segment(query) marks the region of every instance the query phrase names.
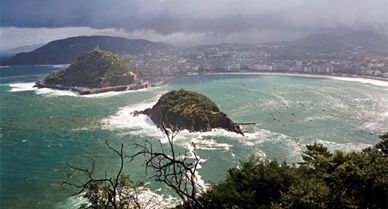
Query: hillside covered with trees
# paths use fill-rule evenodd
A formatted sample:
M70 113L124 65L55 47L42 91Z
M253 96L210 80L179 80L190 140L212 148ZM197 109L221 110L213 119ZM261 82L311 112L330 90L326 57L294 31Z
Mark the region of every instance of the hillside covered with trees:
M66 69L62 71L56 72L49 75L43 80L43 85L59 85L71 87L77 87L100 88L132 84L138 82L141 78L139 72L125 59L108 51L94 50L77 58L75 62Z
M119 37L101 36L80 36L78 37L72 37L53 41L31 52L20 53L6 60L2 60L1 65L7 65L11 66L14 65L59 64L66 64L74 62L76 58L96 48L97 47L102 50L110 51L116 54L143 54L155 50L161 50L170 47L169 45L162 43L149 41L142 39L128 39Z
M186 129L190 131L210 131L214 128L222 128L236 133L243 134L238 124L234 122L224 113L220 111L216 104L204 95L183 89L178 89L164 94L152 108L140 112L148 115L157 126L163 126L177 130L181 130Z

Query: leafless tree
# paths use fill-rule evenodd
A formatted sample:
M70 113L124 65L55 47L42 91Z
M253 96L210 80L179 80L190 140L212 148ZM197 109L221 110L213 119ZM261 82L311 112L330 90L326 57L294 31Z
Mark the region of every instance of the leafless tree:
M94 176L95 168L95 161L93 158L89 169L75 166L65 163L71 170L70 177L77 173L82 175L84 180L82 183L75 183L71 181L64 181L63 184L76 188L78 190L72 195L79 195L86 192L85 196L90 200L90 205L85 208L90 208L119 209L131 207L138 209L145 208L143 203L142 205L139 200L139 195L142 190L142 183L135 183L130 180L128 176L123 175L124 159L123 144L121 144L120 149L114 149L106 140L106 146L116 154L120 159L120 167L114 177L108 178L105 171L105 178L98 178Z
M168 140L167 146L159 143L161 149L154 149L153 144L147 140L143 144L135 143L135 148L140 150L132 155L124 155L122 143L120 149L115 149L106 142L107 147L119 156L120 160L120 166L118 171L113 178L107 178L105 173L105 178L95 178L93 174L95 170L95 162L93 159L90 169L81 168L68 164L67 165L73 172L77 172L83 174L85 180L82 184L77 184L70 181L63 182L78 189L74 196L86 192L87 197L92 203L90 208L119 209L131 207L138 209L143 209L151 206L152 199L139 201L139 195L142 191L142 185L129 182L129 176L123 176L124 160L128 157L130 162L139 156L144 156L145 162L146 175L150 169L152 173L149 177L160 183L161 182L172 189L181 199L185 208L204 208L198 198L199 194L205 190L199 185L197 171L200 160L194 143L192 143L193 148L188 155L182 155L176 151L174 141L175 138L180 131L179 127L169 125L168 129L163 122L160 128ZM124 189L129 186L129 189Z
M130 160L134 160L138 156L143 156L145 159L146 174L148 174L148 169L150 169L152 173L150 178L152 178L156 181L163 183L172 189L180 198L183 202L183 206L186 208L204 208L198 199L198 195L205 189L198 184L197 171L200 160L197 154L196 148L193 142L193 149L190 154L192 156L181 155L175 151L174 139L179 132L179 128L166 128L163 123L160 128L168 139L168 148L165 148L161 142L160 145L160 149L154 149L152 142L147 141L143 144L136 143L135 146L141 151L139 151L133 155L129 156Z

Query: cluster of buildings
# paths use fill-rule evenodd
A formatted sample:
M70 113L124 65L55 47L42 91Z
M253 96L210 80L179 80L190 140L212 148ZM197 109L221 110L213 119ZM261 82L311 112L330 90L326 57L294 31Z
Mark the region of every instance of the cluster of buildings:
M237 44L220 44L186 48L173 47L158 51L151 51L144 54L129 55L125 55L146 77L165 76L172 76L191 73L250 71L278 72L343 75L366 76L388 78L388 59L387 52L372 52L358 48L328 53L318 53L304 52L301 50L285 46L271 46L259 45Z

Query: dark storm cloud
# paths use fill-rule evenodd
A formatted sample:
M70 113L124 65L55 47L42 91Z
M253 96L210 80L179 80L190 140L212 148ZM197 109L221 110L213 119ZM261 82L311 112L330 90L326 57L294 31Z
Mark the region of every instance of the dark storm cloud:
M163 1L143 1L105 0L68 0L64 1L50 0L2 0L2 15L1 26L6 27L12 26L21 27L56 27L79 26L88 26L96 28L123 28L129 30L148 29L157 31L163 34L179 31L196 32L200 31L229 32L243 30L256 27L267 27L282 26L284 22L273 16L268 16L260 14L251 14L245 15L236 13L217 15L217 10L211 11L215 14L205 14L202 16L193 10L189 9L191 2L186 1L187 5L176 4L172 1L167 2ZM209 11L202 11L206 13Z
M281 30L299 30L303 31L342 27L361 29L387 30L388 18L387 14L388 4L386 0L371 0L367 1L359 0L263 0L158 0L1 0L1 27L58 27L81 26L96 28L122 28L128 31L143 30L151 30L161 34L167 34L179 32L232 33L254 30L266 30L270 29Z

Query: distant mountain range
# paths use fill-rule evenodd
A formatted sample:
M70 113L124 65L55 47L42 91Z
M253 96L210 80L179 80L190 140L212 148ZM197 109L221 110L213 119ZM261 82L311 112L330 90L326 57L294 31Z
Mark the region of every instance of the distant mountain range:
M350 49L354 47L361 47L365 49L387 51L388 53L388 36L386 36L367 31L358 31L350 34L348 33L338 35L318 34L313 34L301 39L294 41L283 43L287 46L297 48L308 52L319 53L329 53L342 50Z
M1 65L24 65L47 64L64 64L71 63L78 57L94 49L98 48L102 50L110 51L116 54L131 54L151 52L155 50L162 50L171 47L170 45L158 42L153 42L141 39L128 39L119 37L101 36L81 36L79 37L74 37L53 41L31 52L27 52L19 53L9 59L1 61Z
M36 44L34 45L30 45L18 47L10 49L0 50L0 63L1 61L1 60L5 60L10 58L15 55L19 53L25 52L29 52L34 50L44 45L45 44Z
M45 44L35 44L33 45L22 46L18 47L9 49L1 50L0 53L2 55L15 55L22 52L29 52L34 50L44 45Z
M0 65L23 65L46 64L63 64L72 63L78 57L96 48L112 52L119 55L128 54L130 55L151 53L170 49L172 46L164 43L148 41L143 39L128 39L119 37L101 36L81 36L79 37L74 37L53 41L45 45L30 52L25 52L19 53L7 59L0 59ZM333 35L321 34L313 34L301 39L295 41L271 43L264 44L268 46L275 45L281 45L286 47L285 53L290 55L295 52L300 53L329 53L352 49L356 47L384 54L388 54L388 36L365 31L358 31L358 32ZM206 47L206 45L201 47Z

